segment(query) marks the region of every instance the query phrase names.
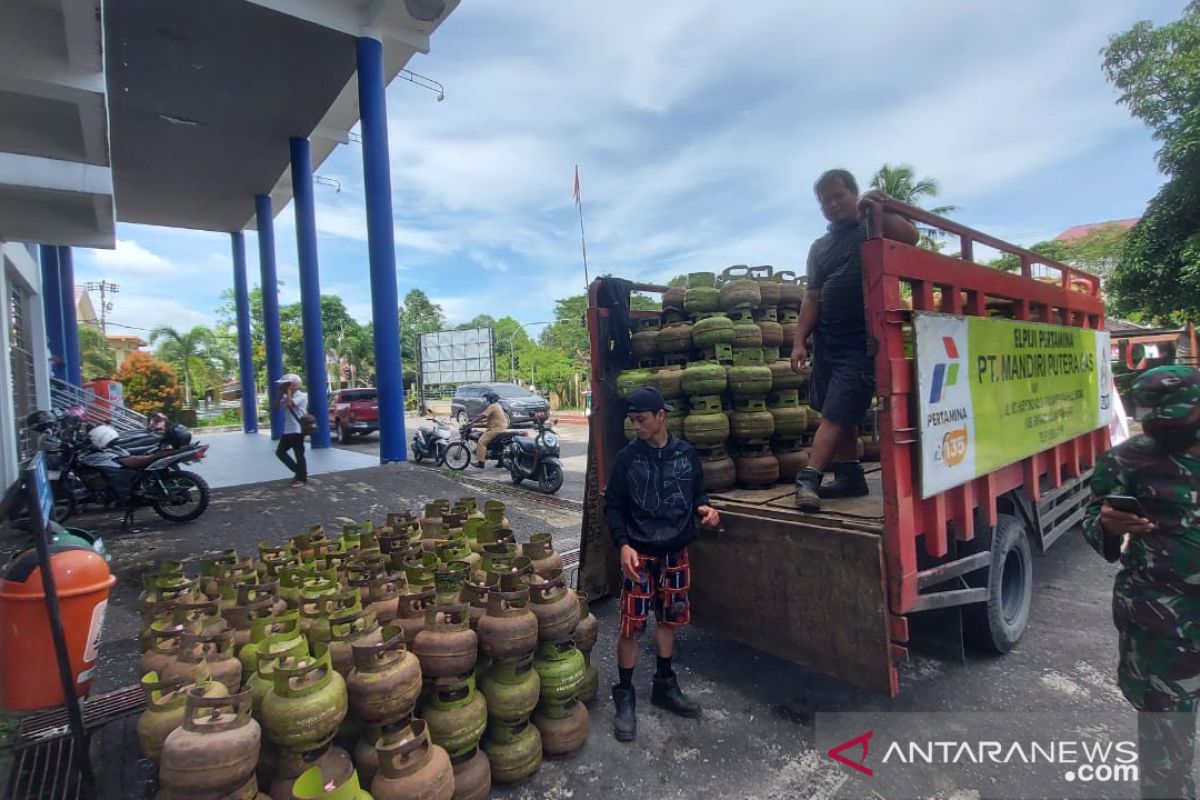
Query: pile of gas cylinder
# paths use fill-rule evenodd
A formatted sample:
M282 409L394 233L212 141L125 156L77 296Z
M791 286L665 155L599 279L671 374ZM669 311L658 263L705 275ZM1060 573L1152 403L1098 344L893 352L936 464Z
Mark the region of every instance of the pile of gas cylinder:
M420 515L407 511L389 514L385 524L346 522L340 538L328 538L320 525L278 546L262 542L255 557L231 551L201 564L197 575L189 576L180 562L166 563L146 579L140 599L143 685L148 702L137 727L144 754L158 766L160 799L273 798L411 798L457 800L487 797L493 784L520 784L540 768L544 755L569 755L584 746L590 725L586 704L596 696L598 676L589 659L598 631L585 596L566 585L561 561L547 532L518 547L501 502L488 499L482 509L470 498L429 502Z
M616 390L623 398L642 386L657 387L675 410L667 413L667 428L696 447L704 464L705 487L710 491L723 491L735 487L760 488L791 481L808 464L810 439L820 423L820 414L808 404L810 373L805 365L798 374L791 369L790 357L806 287L790 271L775 272L771 266L733 266L721 273L689 273L686 286L672 286L664 293L660 319L636 319L630 342L636 367L619 373ZM878 440L872 412L859 437L864 457L878 461ZM633 429L627 420L626 436L633 439Z

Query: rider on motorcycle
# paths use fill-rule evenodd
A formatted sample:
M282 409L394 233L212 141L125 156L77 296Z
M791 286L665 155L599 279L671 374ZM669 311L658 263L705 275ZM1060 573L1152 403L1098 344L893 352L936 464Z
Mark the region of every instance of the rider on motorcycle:
M495 437L506 430L508 426L508 419L500 403L500 396L495 391L489 391L483 395L488 404L482 413L468 424L468 428L482 424L486 424L486 428L477 443L475 467L484 468L486 464L488 446Z

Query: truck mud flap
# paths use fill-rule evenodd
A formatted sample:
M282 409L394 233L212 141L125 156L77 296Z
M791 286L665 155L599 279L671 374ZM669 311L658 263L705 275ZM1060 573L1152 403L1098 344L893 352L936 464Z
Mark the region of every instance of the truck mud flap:
M689 547L692 575L691 597L693 622L722 635L791 662L826 673L872 691L893 695L898 692L898 673L891 659L881 536L844 528L823 527L794 519L785 521L725 507L721 507L722 531L704 531Z

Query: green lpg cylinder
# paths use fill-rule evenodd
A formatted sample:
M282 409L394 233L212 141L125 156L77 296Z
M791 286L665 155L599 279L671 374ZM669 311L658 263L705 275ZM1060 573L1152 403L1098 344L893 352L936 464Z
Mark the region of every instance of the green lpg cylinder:
M641 361L655 358L659 354L658 345L659 331L651 329L635 332L631 338L631 347L633 355L636 360Z
M483 746L490 762L492 782L500 784L519 784L526 780L541 767L543 756L543 749L539 729L526 720L516 724L499 723L489 726Z
M262 701L263 728L268 739L280 748L295 752L309 751L324 745L332 739L348 710L348 699L345 680L333 669L329 653L323 645L315 645L316 656L286 657L279 659L272 674L272 687Z
M685 370L677 366L672 366L651 371L646 382L646 386L658 389L663 396L669 401L682 397L685 393L682 386L682 381Z
M770 368L763 364L761 350L734 350L734 366L727 368L730 393L736 397L743 396L764 395L772 389L773 376Z
M762 329L748 316L734 322L734 338L732 345L735 349L742 348L761 348L763 344L763 338Z
M765 404L762 400L739 397L737 401L737 406L731 417L731 437L737 441L744 442L767 442L775 432L775 419L771 412L767 410Z
M796 372L792 370L790 361L781 359L772 362L768 365L772 375L772 390L776 391L783 390L798 390L807 379L807 375ZM802 367L802 372L807 373L807 367Z
M795 405L771 406L770 411L774 419L774 432L776 436L787 438L795 438L801 436L807 431L808 419L808 413L805 407Z
M539 673L533 668L532 654L519 659L494 662L480 682L479 688L486 698L489 721L515 723L528 717L536 707L540 696L541 686Z
M749 275L757 281L760 290L761 302L764 307L771 306L779 306L782 295L779 283L776 279L772 265L761 265L749 269Z
M704 318L697 321L692 328L692 338L696 347L701 349L712 347L718 344L733 344L735 336L734 329L734 322L726 316L719 315Z
M703 446L711 446L723 444L730 434L730 421L728 416L721 410L696 411L693 406L693 411L684 419L684 438L693 444Z
M689 396L718 394L726 390L728 384L726 367L714 361L692 363L683 371L681 382L681 390Z
M623 398L627 398L631 393L637 389L645 387L649 378L651 371L647 369L635 369L631 370L622 371L618 376L616 385L618 394Z
M717 287L717 281L714 273L691 273L688 277L688 284L684 296L684 310L690 315L701 313L718 311L720 307L720 291Z
M534 668L539 674L541 685L541 700L553 703L564 703L577 697L585 676L586 664L582 653L570 640L559 642L540 642L534 658Z
M723 280L720 291L720 308L727 311L735 308L750 307L755 307L762 304L761 292L758 283L747 276L750 269L744 265L737 265L726 269L722 274Z
M452 757L476 747L487 726L487 707L485 698L476 688L473 673L458 679L437 679L435 688L424 705L422 714L428 726L431 740L446 749Z

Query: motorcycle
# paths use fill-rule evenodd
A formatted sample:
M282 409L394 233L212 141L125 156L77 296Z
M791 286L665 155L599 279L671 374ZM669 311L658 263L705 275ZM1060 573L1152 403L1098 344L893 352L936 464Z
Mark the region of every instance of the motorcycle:
M459 428L459 439L450 443L446 451L444 462L450 469L463 470L474 460L477 443L485 431L480 428L473 428L468 426ZM484 462L495 460L497 467L503 468L507 466L506 460L507 446L512 439L524 435L519 431L507 430L500 433L490 441Z
M164 520L179 523L195 520L206 510L210 500L210 488L201 476L180 467L184 464L202 460L208 451L208 445L189 445L179 449L166 449L144 454L131 454L121 448L109 446L103 449L74 453L70 461L71 471L85 491L82 502L116 506L126 509L124 524L129 525L137 508L150 507Z
M532 437L516 437L509 441L505 458L514 485L519 485L526 479L536 480L540 491L547 494L553 494L561 488L564 477L557 434L546 424L547 414L535 414L534 421L537 433Z
M443 463L450 443L451 432L448 418L427 418L429 422L434 423L432 427L421 427L413 435L410 451L415 462L419 463L426 458L431 458L436 466Z

